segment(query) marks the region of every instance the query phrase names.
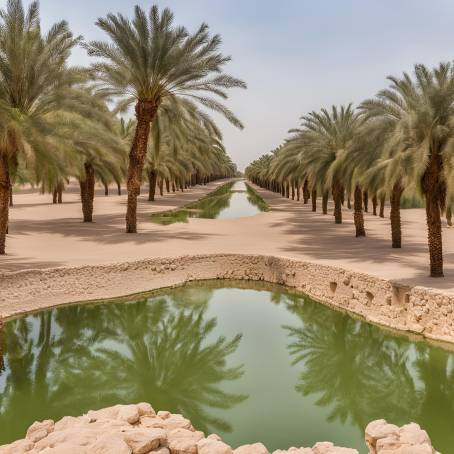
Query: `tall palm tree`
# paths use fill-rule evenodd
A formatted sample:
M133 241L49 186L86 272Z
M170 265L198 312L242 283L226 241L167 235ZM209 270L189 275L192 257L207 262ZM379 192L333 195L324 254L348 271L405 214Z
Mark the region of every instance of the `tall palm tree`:
M97 26L107 33L111 42L93 41L86 46L89 54L102 60L93 64L93 69L97 77L100 90L113 97L120 98L119 109L124 111L134 104L137 122L129 156L129 163L127 184L128 190L128 198L126 218L126 233L137 233L137 198L139 194L151 124L165 99L171 102L181 96L191 98L205 106L224 115L235 126L242 127L240 121L223 105L216 100L202 94L207 92L223 98L227 98L226 89L237 87L246 88L245 84L240 80L223 73L223 67L230 59L219 52L221 41L220 35L210 36L207 25L203 24L192 35L183 27L174 27L173 22L173 14L168 8L160 12L155 4L148 14L138 6L135 7L133 21L120 14L109 14L104 18L98 19Z
M399 169L405 168L411 175L412 179L424 196L426 204L426 215L428 230L428 240L430 260L430 276L435 277L443 277L443 265L441 213L445 205L447 188L451 183L446 177L451 171L453 165L454 147L454 66L449 63L441 63L438 67L430 69L420 64L414 66L414 78L404 72L403 78L389 77L391 83L390 88L379 92L376 99L363 102L363 108L367 109L369 116L390 119L396 124L389 137L387 146L393 159L393 165Z
M71 68L66 65L71 49L79 43L80 38L73 36L65 21L54 24L46 35L41 34L38 3L33 1L25 12L21 0L9 0L5 8L0 10L0 188L0 254L5 254L5 244L8 227L9 201L11 184L10 175L10 163L16 161L18 153L28 156L33 154L49 156L57 144L50 139L53 133L52 114L66 102L65 91L75 83L81 81L82 71L78 68Z

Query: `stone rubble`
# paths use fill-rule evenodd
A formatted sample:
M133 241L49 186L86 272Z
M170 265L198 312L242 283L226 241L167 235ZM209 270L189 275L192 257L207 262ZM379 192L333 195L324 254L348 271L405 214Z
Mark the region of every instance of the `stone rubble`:
M56 422L49 420L33 423L26 432L26 437L7 445L0 446L0 454L173 454L270 454L267 448L261 443L247 444L234 449L222 441L217 434L206 435L193 427L190 421L181 415L163 411L156 413L148 402L135 405L118 405L90 412L80 417L67 416ZM370 422L366 429L365 440L370 454L438 454L433 447L427 433L414 423L399 427L382 420ZM311 448L300 448L292 447L287 450L276 450L272 454L359 454L356 449L337 447L329 442L318 442Z

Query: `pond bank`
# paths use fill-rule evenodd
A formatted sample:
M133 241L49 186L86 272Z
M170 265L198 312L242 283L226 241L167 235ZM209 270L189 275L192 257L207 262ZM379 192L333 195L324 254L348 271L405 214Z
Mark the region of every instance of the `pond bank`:
M196 430L188 419L181 415L163 411L156 413L148 403L141 403L136 405L119 405L95 411L90 411L85 415L78 417L65 417L57 422L50 420L35 423L29 427L25 438L8 445L0 446L0 454L34 454L39 452L43 454L107 454L111 453L124 454L270 454L262 443L247 444L234 449L225 443L215 434L208 435ZM365 441L369 450L369 454L437 454L431 443L427 433L416 424L409 424L400 428L380 419L369 424L366 429ZM336 447L331 442L319 442L311 448L291 448L287 450L277 450L272 454L358 454L358 450Z
M57 268L0 274L2 290L0 297L0 316L6 319L32 311L75 302L123 296L155 289L174 286L197 280L222 279L261 281L282 284L301 291L323 303L362 317L367 321L400 331L420 335L432 340L454 343L454 296L426 287L413 287L362 273L354 272L335 267L286 258L261 255L233 254L210 254L145 260L107 265Z

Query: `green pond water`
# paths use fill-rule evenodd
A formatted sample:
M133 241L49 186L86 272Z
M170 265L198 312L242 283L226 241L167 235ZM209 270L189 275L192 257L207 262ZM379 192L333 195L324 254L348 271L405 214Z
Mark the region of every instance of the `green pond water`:
M254 215L268 210L268 206L260 196L248 185L242 180L234 182L228 183L222 186L204 198L180 210L160 214L152 215L151 219L153 222L166 225L178 222L187 222L189 218L218 219L230 219Z
M399 425L412 421L420 423L429 433L437 449L444 454L454 454L454 354L441 348L395 335L277 286L211 281L120 301L85 305L75 305L44 311L7 322L2 332L0 362L0 444L22 437L29 424L36 420L81 414L89 409L124 403L148 401L158 410L163 409L184 414L198 429L219 434L233 446L260 440L271 450L293 446L311 446L317 441L328 439L341 446L357 447L364 454L363 430L369 420L385 418Z

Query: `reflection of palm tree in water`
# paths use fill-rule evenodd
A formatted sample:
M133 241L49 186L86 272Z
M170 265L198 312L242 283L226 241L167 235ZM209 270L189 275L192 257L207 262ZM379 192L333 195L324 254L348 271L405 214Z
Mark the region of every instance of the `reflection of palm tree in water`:
M105 341L83 359L84 368L83 377L88 387L80 389L81 371L77 363L69 361L65 366L65 382L67 387L79 385L79 392L88 407L97 398L101 406L113 402L149 401L157 408L183 413L201 430L206 430L210 427L226 431L230 429L227 423L209 414L206 408L230 408L245 399L245 396L225 393L218 386L222 381L238 379L242 374L241 367L227 368L226 358L237 349L241 336L228 341L222 336L212 343L207 343L207 338L216 326L216 319L204 320L205 309L168 311L168 301L162 298L151 302L145 300L132 304L116 304L106 312L107 322L116 334L108 339L109 343L114 342L116 346L106 345ZM67 390L61 388L62 398L67 394Z
M48 311L32 316L28 319L19 319L7 323L4 329L5 339L3 345L6 365L4 380L4 387L0 395L0 420L1 436L15 437L22 436L24 427L19 426L24 419L24 415L33 415L34 419L44 419L47 415L51 399L50 383L52 379L52 373L50 366L55 358L56 352L53 348L52 319L52 313ZM36 331L32 332L34 324Z
M438 451L449 453L454 445L454 357L452 353L422 342L414 344L404 337L394 336L375 326L354 319L347 315L327 308L306 298L288 296L283 300L289 310L298 315L303 323L302 327L286 327L292 340L289 349L294 365L301 364L303 368L296 389L304 395L316 394L320 396L316 404L332 408L328 419L345 422L349 419L362 431L367 423L374 419L385 418L400 426L414 420L428 431ZM283 298L275 297L282 302Z
M425 345L421 344L418 348L418 357L416 361L416 366L418 374L418 378L424 383L424 392L421 396L421 409L419 422L429 433L435 443L436 448L440 451L447 454L453 452L454 440L454 358L452 354L439 348L429 348Z
M66 414L80 414L92 408L127 402L149 401L158 409L181 412L202 430L215 429L227 431L231 428L226 422L210 414L210 409L228 409L245 399L245 396L224 392L219 386L221 382L238 379L242 374L242 367L228 367L226 358L238 348L241 336L228 340L223 337L212 338L212 332L216 325L215 319L205 319L205 305L194 309L172 308L166 298L159 298L149 302L145 300L135 303L117 303L89 306L73 306L38 314L39 322L33 330L25 318L6 324L7 341L5 350L7 367L5 374L6 386L0 397L0 440L20 436L30 422L47 417L58 418Z
M417 392L414 381L407 366L408 358L408 342L392 338L376 327L354 319L346 314L331 310L308 299L303 305L300 298L296 300L289 298L288 308L298 316L303 323L303 327L286 327L292 341L288 348L293 358L293 365L302 364L303 368L296 389L303 395L316 394L320 396L316 402L319 406L330 406L329 421L339 420L344 424L349 418L362 431L370 420L386 417L395 422L408 422L408 416L418 414Z

